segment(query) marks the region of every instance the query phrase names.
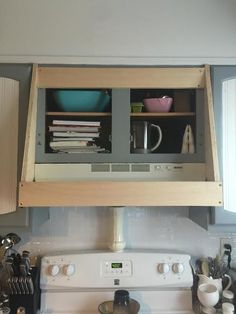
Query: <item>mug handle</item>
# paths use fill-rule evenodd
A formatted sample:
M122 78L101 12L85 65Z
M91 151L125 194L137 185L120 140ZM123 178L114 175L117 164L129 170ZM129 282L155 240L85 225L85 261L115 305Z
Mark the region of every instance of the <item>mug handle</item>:
M157 129L159 134L159 138L157 142L151 149L151 151L153 151L158 148L161 143L162 139L162 133L161 129L158 125L152 124L151 123L151 127L153 127Z
M232 280L230 276L226 274L223 276L227 277L229 282L228 283L224 290L228 290L230 287L232 283Z

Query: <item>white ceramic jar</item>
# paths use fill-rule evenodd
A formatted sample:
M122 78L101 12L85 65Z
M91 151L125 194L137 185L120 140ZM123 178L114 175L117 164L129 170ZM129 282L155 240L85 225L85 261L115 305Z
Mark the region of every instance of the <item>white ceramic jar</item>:
M234 314L234 305L228 302L224 302L223 304L222 302L222 310L223 314Z

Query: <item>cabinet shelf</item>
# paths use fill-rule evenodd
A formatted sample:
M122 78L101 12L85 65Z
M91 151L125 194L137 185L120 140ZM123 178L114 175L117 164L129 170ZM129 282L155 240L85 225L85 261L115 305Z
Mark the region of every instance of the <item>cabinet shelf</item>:
M196 116L196 113L194 112L176 112L158 113L154 113L143 112L139 113L130 113L130 116L133 117L172 117L176 118L181 117L192 117ZM46 115L49 116L111 116L111 112L53 112L49 111L51 112L46 112Z
M182 117L192 117L196 116L196 113L194 112L174 112L160 113L156 113L142 112L140 113L131 113L130 116L133 117L166 117L171 117L175 118Z
M46 115L49 116L97 116L95 117L100 116L111 116L111 112L46 112Z

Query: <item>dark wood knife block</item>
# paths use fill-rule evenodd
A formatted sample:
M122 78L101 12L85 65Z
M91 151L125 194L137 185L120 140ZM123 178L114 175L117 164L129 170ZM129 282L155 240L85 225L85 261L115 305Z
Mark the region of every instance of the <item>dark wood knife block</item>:
M32 267L31 273L32 275L32 279L34 287L34 293L32 294L11 294L9 298L9 303L11 311L9 312L12 314L16 314L19 307L21 307L25 308L25 313L28 314L36 314L38 309L40 308L40 268L38 267Z

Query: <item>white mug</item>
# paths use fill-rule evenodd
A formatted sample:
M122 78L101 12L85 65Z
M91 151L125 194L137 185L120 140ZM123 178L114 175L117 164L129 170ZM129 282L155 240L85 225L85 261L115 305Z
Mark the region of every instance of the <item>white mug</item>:
M198 285L197 294L198 298L201 304L206 308L215 306L218 303L219 299L219 291L215 285L213 284L205 283Z

